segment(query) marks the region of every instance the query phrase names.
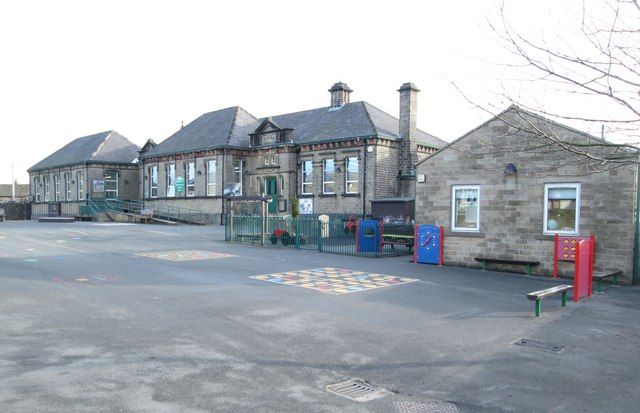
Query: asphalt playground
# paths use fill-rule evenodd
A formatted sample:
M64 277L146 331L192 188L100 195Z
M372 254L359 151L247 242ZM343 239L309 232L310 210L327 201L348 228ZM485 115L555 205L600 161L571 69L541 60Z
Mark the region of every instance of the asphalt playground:
M225 243L222 227L82 223L58 224L7 221L0 224L0 411L13 412L439 412L636 412L640 403L640 288L605 286L605 292L561 308L559 296L543 300L541 318L533 317L533 305L524 294L559 284L556 280L514 274L413 264L408 257L366 258ZM325 387L354 377L388 390L386 396L362 403L331 393ZM516 345L522 338L535 345Z

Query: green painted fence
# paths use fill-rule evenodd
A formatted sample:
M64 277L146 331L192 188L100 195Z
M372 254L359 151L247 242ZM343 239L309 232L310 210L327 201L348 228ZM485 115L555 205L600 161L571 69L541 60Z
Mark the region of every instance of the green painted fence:
M249 216L235 216L231 218L228 214L225 218L225 239L230 242L300 250L310 250L328 253L374 257L384 257L406 255L412 255L413 239L413 225L382 224L382 247L379 251L371 253L363 253L356 250L356 221L352 218L332 218L325 222L312 218L292 218Z

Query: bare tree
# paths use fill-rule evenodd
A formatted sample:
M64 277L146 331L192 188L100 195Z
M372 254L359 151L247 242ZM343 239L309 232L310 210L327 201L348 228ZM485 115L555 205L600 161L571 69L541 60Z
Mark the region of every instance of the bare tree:
M505 64L536 86L542 86L563 92L583 102L591 102L591 110L582 104L578 113L566 108L549 110L543 105L515 98L506 90L499 93L507 100L514 104L522 113L515 123L510 117L509 122L536 138L526 147L517 150L553 151L558 150L569 151L581 162L590 164L594 172L639 162L637 144L640 140L640 7L639 0L613 0L583 1L580 15L574 16L578 22L573 33L561 33L557 30L552 33L544 33L540 37L523 34L510 24L509 7L517 4L503 0L496 21L490 23L491 28L507 49L516 59L515 63ZM529 112L534 112L553 119L575 123L596 125L604 133L606 123L607 136L616 136L621 143L593 138L584 140L571 138L531 117ZM495 108L481 107L495 115ZM567 25L571 27L570 18Z

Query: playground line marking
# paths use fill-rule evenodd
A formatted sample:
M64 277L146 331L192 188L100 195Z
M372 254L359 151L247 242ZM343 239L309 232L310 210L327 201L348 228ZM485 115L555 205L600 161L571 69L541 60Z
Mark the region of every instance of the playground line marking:
M389 287L418 281L417 279L357 271L345 269L328 267L324 268L316 268L307 270L293 271L262 275L252 276L248 278L274 283L294 286L311 289L327 294L338 295L379 288Z
M236 257L237 255L223 253L194 250L185 250L181 251L169 251L155 252L137 253L134 255L145 257L158 259L178 262L185 261L203 260Z

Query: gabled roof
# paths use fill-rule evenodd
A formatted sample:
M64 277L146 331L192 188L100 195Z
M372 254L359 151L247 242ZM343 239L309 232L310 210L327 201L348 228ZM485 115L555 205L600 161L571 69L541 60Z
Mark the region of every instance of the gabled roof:
M71 142L60 149L29 168L29 172L45 169L87 163L111 163L130 164L135 160L138 154L139 147L130 141L125 137L112 130L75 139Z
M398 119L368 103L360 101L346 104L339 108L329 108L325 107L287 114L272 116L273 122L283 128L293 129L292 138L295 144L306 144L327 141L336 141L362 137L371 137L376 136L391 139L399 139L399 123ZM446 142L418 129L418 142L426 146L437 148L444 146Z
M531 118L541 122L547 125L556 127L571 132L571 135L566 138L568 143L577 136L592 140L597 143L603 143L602 139L596 137L585 132L555 121L536 113L522 108L515 104L511 104L510 106L464 134L458 138L448 143L437 152L415 164L418 165L443 152L447 149L495 120L501 120L506 123L508 121L514 126L527 129L527 125L524 117ZM516 115L515 119L507 119L511 115ZM612 144L605 140L606 144ZM522 120L517 118L522 116ZM628 147L623 149L632 149Z
M229 146L249 146L248 134L254 131L259 123L256 118L241 107L236 106L207 113L202 115L179 130L162 142L142 154L141 158L156 156L199 151Z
M399 123L398 119L366 102L352 102L338 108L324 107L258 119L240 107L232 107L204 114L187 125L156 146L141 154L141 158L181 153L194 152L223 147L249 147L250 143L249 134L261 132L268 125L282 129L292 129L291 138L295 144L306 144L330 141L337 141L365 137L380 137L395 140L399 139ZM418 143L436 149L446 145L446 142L418 129Z

